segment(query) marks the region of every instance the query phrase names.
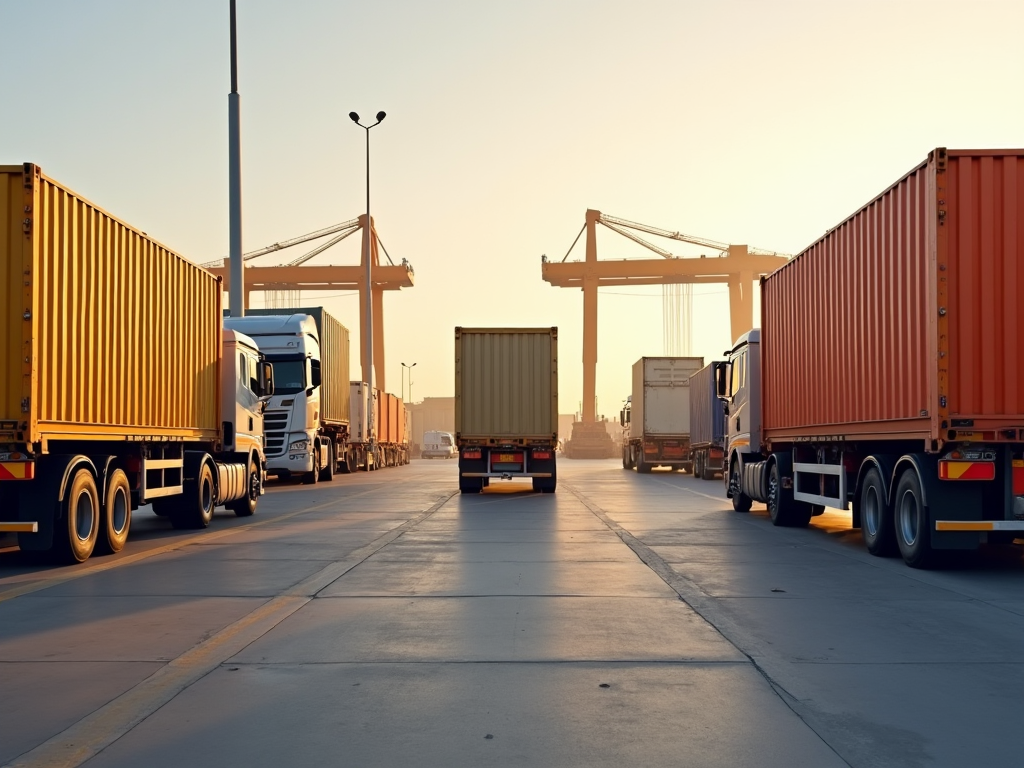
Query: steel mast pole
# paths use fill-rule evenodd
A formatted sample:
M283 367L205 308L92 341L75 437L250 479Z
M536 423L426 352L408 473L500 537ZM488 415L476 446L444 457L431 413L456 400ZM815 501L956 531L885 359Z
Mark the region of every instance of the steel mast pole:
M376 464L375 448L376 438L373 399L374 387L372 307L373 303L371 268L371 260L373 231L370 207L370 155L369 130L379 124L386 116L385 112L379 111L376 116L376 122L368 126L362 125L358 114L354 112L349 113L349 118L366 132L366 229L364 240L364 253L366 272L366 332L364 336L367 353L367 363L369 372L367 386L367 438L369 446L369 452L365 470L370 470L370 455Z
M229 95L229 112L228 117L229 139L229 259L230 269L229 310L232 317L244 317L244 278L242 252L241 176L240 169L240 97L237 91L237 47L236 24L236 0L230 0L230 65L231 91Z

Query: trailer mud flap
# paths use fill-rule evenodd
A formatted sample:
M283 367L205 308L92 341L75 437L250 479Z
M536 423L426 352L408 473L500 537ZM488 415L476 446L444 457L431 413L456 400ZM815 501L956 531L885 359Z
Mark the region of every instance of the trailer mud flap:
M37 462L35 479L20 484L19 495L18 521L28 523L33 522L37 523L37 531L33 533L18 533L19 547L25 551L48 551L52 549L56 523L60 515L60 501L63 496L71 465L80 462L92 463L84 457L76 455L51 455Z
M926 497L929 526L931 533L931 544L934 549L949 550L972 550L978 548L981 542L981 533L976 531L936 531L935 520L954 520L966 522L982 521L983 517L983 488L978 484L944 482L938 479L937 469L932 461L932 466L920 465L922 485Z

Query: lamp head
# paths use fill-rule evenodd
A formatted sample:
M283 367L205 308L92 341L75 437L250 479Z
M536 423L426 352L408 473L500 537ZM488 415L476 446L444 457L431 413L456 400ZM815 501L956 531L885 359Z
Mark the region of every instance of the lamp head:
M383 111L379 111L376 115L376 119L378 123L382 121L386 118L386 113Z
M354 122L358 124L360 119L359 115L355 112L350 112L349 115L350 119Z

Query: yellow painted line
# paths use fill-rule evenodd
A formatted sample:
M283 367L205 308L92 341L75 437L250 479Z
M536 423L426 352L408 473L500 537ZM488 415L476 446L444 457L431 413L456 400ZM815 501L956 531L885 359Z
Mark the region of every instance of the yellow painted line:
M1012 520L999 520L995 521L936 521L936 530L941 531L1015 531L1024 533L1024 521Z
M994 530L992 521L986 522L962 522L936 521L936 530L941 531L989 531Z
M0 532L17 533L38 533L38 522L5 522L0 524Z
M0 603L24 595L29 594L63 584L85 576L129 565L188 546L199 541L206 543L270 524L280 522L304 514L322 509L338 502L339 498L331 501L285 514L220 531L198 533L162 546L106 562L101 562L71 571L65 571L0 592ZM380 489L380 485L359 493L347 496L342 500L347 500L366 495Z
M655 479L655 481L674 489L682 491L714 501L718 502L724 505L731 505L731 500L722 496L714 496L690 489L684 486L672 484L660 479Z
M10 763L4 768L75 768L89 760L150 716L180 693L257 640L311 601L317 593L442 507L455 495L454 490L414 518L384 534L340 561L331 564L297 584L165 665L133 688Z

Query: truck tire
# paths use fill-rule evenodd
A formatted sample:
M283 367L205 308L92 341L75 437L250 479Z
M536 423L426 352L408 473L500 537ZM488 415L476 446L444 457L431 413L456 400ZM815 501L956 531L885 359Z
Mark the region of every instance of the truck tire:
M893 511L889 505L883 479L877 468L873 467L866 472L856 503L858 507L863 540L870 554L880 557L890 557L899 553L894 524Z
M260 487L260 478L259 469L256 461L252 461L249 466L246 481L246 496L240 499L234 501L227 505L230 510L238 517L245 517L252 516L255 512L257 507Z
M703 460L702 462L703 455L701 452L697 452L694 456L694 470L693 472L694 476L701 476L703 471Z
M781 474L777 461L773 461L769 472L767 505L770 517L773 525L783 527L805 527L809 524L812 513L811 505L793 500L793 490L782 487Z
M358 458L353 450L346 450L342 471L349 474L356 471L358 468Z
M319 476L319 480L326 482L331 482L334 478L336 462L334 443L328 438L326 442L327 463L321 470Z
M716 472L708 466L709 457L705 454L702 459L701 468L699 475L702 480L709 481L714 480Z
M533 491L543 493L554 493L557 485L557 479L555 475L549 478L533 478L532 481Z
M901 476L897 484L893 507L895 535L900 552L907 565L914 568L929 568L937 565L938 553L931 547L931 526L929 516L923 502L923 494L917 472L908 468Z
M204 461L199 468L196 479L185 481L183 493L169 516L172 526L176 529L200 529L208 527L213 517L215 505L214 483L213 474L208 462Z
M628 450L626 447L622 447L622 467L627 470L630 469L630 463L628 457Z
M61 520L63 528L58 525L54 534L54 552L59 561L71 563L81 563L88 559L94 551L99 534L100 522L100 510L99 495L95 479L89 468L80 465L74 472L61 506Z
M305 473L302 477L302 483L308 485L313 485L317 484L320 478L321 471L320 460L320 449L318 443L314 443L313 456L313 467L312 471Z
M177 499L173 498L158 498L151 501L151 510L156 516L167 517L171 515L177 505Z
M97 547L104 553L110 554L120 552L124 547L128 537L131 520L131 489L125 472L117 467L108 476L101 515L103 535L97 537Z
M729 476L728 486L734 511L742 513L749 512L752 506L752 498L742 493L738 465L733 461Z
M636 460L636 469L638 473L646 474L651 472L653 468L652 464L647 463L642 449L637 453Z

